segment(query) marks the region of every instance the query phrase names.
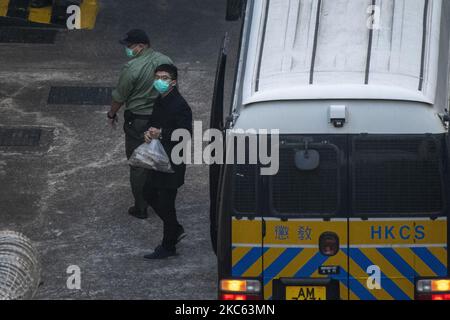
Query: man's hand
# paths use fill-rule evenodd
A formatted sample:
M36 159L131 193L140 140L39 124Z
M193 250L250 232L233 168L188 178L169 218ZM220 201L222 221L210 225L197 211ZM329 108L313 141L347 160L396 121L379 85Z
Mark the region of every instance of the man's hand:
M116 129L116 125L118 122L118 118L117 114L121 107L122 107L123 103L120 103L113 100L112 102L110 111L107 114L109 125L114 129Z
M116 125L118 122L118 117L116 113L113 115L109 112L108 111L107 116L109 125L114 129L116 129Z
M144 138L146 143L150 143L152 139L149 131L146 131L144 134Z
M159 139L161 134L161 129L156 128L152 127L148 131L151 138L152 139Z

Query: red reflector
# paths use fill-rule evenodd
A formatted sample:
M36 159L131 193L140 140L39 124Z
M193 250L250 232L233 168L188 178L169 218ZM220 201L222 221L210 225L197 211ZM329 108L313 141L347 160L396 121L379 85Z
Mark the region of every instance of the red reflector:
M222 293L220 296L220 300L261 300L261 297L257 295L239 294Z
M450 294L433 294L432 296L432 300L450 300Z
M221 296L221 300L247 300L247 296L246 295L230 294L222 294Z

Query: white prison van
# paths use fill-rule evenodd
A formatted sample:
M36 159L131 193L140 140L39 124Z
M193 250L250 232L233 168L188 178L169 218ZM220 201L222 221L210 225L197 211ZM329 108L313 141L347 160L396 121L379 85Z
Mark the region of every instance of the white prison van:
M212 165L210 169L211 197L211 233L218 258L219 298L232 300L251 299L323 300L327 299L368 300L450 299L450 283L448 279L449 147L448 127L449 69L449 30L450 4L447 0L229 0L226 17L242 21L241 43L230 112L224 122L223 91L227 51L225 45L220 55L210 127L223 129L255 129L280 130L279 172L272 176L259 175L260 164Z

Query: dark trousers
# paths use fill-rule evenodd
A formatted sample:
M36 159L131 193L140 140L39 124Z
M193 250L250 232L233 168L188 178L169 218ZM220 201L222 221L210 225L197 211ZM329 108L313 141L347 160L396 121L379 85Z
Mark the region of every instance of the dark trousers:
M144 143L143 133L148 129L148 120L142 119L135 119L133 120L126 120L124 125L126 153L127 159L131 157L135 149ZM144 189L147 179L148 169L133 167L130 166L130 183L132 192L134 199L134 205L137 211L142 212L140 213L146 212L148 205L143 195Z
M175 204L177 193L177 189L146 188L145 193L145 197L148 203L162 220L164 225L162 246L169 251L175 251L178 233L181 227L177 219Z

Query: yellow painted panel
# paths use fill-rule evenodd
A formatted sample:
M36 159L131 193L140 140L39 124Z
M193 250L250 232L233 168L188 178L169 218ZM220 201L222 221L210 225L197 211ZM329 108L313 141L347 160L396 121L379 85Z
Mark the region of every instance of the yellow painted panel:
M429 251L445 266L447 266L447 250L443 247L432 247L434 248L429 248Z
M232 252L232 264L233 266L241 260L252 248L250 247L245 248L241 247L237 247L239 248L235 248Z
M418 275L424 277L433 277L437 276L435 272L417 255L410 249L414 257L414 268Z
M268 266L274 262L285 250L284 248L271 248L264 253L263 257L265 265ZM247 277L258 277L262 272L262 259L260 259L242 276Z
M233 218L232 225L232 241L233 245L240 244L251 244L257 246L261 246L262 242L262 225L261 221L239 220Z
M94 29L96 22L97 17L100 8L98 0L84 0L80 6L81 14L81 29ZM29 8L29 12L28 21L36 23L49 24L51 23L52 11L53 10L52 6L48 6L43 8ZM0 0L0 16L6 16L10 0Z
M274 279L285 278L292 278L313 256L317 253L317 249L305 249L296 257L281 271L276 275L275 275ZM324 265L339 265L342 269L346 271L347 262L346 261L346 255L341 252L337 256L330 258ZM271 297L273 292L273 281L271 281L266 284L264 288L264 292L265 298ZM340 295L342 300L347 300L348 296L348 288L344 284L340 283ZM316 274L311 278L319 278L323 276ZM265 268L269 267L271 263L266 263Z
M346 273L347 271L347 255L342 252L344 251L340 250L337 255L328 258L326 262L322 265L327 266L338 266L344 270ZM319 270L318 269L314 271L314 272L311 276L311 277L315 278L319 278L328 277L319 274ZM318 250L316 250L317 254Z
M361 300L356 294L355 295L351 289L349 293L350 295L349 299L352 301L357 301ZM342 288L341 290L341 299L345 300L346 299L342 298Z
M286 266L281 272L275 275L273 279L277 279L281 277L290 277L294 276L297 271L310 259L312 258L317 251L316 249L304 249L298 256L293 259L291 263ZM269 281L264 288L264 295L266 299L272 296L273 288L273 281ZM266 263L265 268L267 268L271 265Z
M412 266L419 276L435 276L435 273L419 258L414 254L412 250L408 248L408 249L400 251L401 250L396 250L399 255ZM412 263L411 265L411 261L413 261Z
M414 244L418 245L431 244L443 244L447 242L446 220L415 220L412 218L411 220L373 221L375 220L363 221L356 221L352 220L350 223L350 243L352 246L365 245L403 245Z
M305 249L295 258L283 269L277 274L276 274L272 280L284 277L288 278L293 277L298 270L310 259L313 257L317 250L311 249ZM265 296L269 298L272 294L272 281L270 281L265 287ZM267 268L271 265L266 263L265 268Z
M421 230L423 229L424 239L415 239L414 243L419 245L432 244L447 244L447 219L442 219L438 220L433 221L433 220L420 221L414 222L415 228Z
M350 269L350 273L363 287L367 288L367 279L368 281L369 276L366 272L366 270L362 270L358 264L352 259L349 260ZM393 300L393 297L390 295L384 290L369 290L370 293L378 300Z
M264 240L265 244L284 245L295 245L300 247L303 245L318 245L320 236L326 232L333 232L338 235L341 246L347 246L347 221L311 221L305 220L303 221L290 221L286 222L280 221L266 221L266 236Z
M95 27L96 21L97 16L99 11L99 5L97 0L84 0L82 4L81 5L81 10L82 14L81 19L81 28L84 29L92 29Z
M398 286L410 299L414 299L414 286L409 279L405 278L397 269L374 248L370 248L366 249L361 249L362 253L375 265L379 266L382 273ZM383 289L383 279L381 279L381 285ZM413 265L410 266L413 267Z
M291 263L290 263L286 266L276 275L275 275L274 279L281 278L289 278L294 276L317 252L317 249L305 249L293 259ZM266 268L270 266L268 265L267 264Z
M30 8L29 11L29 15L28 20L33 22L47 24L51 24L52 8L53 7L49 6L48 7L40 8Z
M8 9L9 4L9 0L0 0L0 16L6 16Z

